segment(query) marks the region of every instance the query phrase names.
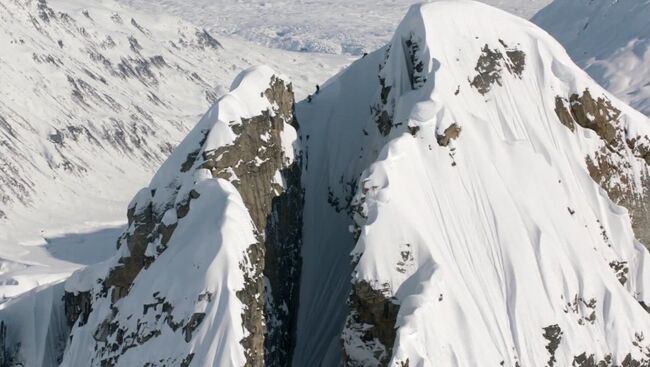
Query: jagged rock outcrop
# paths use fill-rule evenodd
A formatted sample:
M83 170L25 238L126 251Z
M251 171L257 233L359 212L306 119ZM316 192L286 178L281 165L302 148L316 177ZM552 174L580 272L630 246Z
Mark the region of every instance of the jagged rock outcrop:
M556 112L561 122L574 133L577 125L595 132L604 144L586 157L586 163L590 176L607 192L610 199L629 211L635 235L645 246L650 248L650 139L647 135L638 133L628 128L626 122L622 120L621 111L615 107L607 97L602 96L595 99L587 89L581 94L572 94L567 100L561 97L556 97Z
M302 157L298 138L292 87L268 68L261 67L244 72L235 82L232 91L217 102L161 168L148 188L141 190L128 209L128 229L118 242L119 256L104 265L75 274L66 285L66 315L74 324L63 363L98 365L130 365L147 362L147 353L155 353L164 364L189 365L195 360L240 361L242 366L285 366L290 364L295 335L295 315L298 305L303 195L301 172ZM159 283L167 277L183 289L162 289ZM94 352L81 352L90 339L94 345ZM185 347L165 348L173 339ZM209 340L222 333L230 334L228 338ZM213 247L207 254L200 249L207 245ZM220 218L216 227L212 220ZM196 280L203 273L204 281Z

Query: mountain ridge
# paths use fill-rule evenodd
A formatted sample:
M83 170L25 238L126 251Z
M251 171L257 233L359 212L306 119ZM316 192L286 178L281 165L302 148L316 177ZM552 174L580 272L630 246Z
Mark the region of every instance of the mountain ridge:
M326 82L309 99L295 102L290 84L269 67L258 67L243 73L208 112L128 207L129 226L120 238L118 253L106 262L78 271L65 284L45 289L64 294L64 301L49 300L55 318L35 328L40 335L62 335L62 307L70 334L49 351L59 351L63 365L129 365L138 364L272 366L464 366L490 364L508 366L643 366L650 363L650 347L644 336L650 332L647 235L650 131L649 119L609 94L573 63L560 44L532 23L479 3L467 0L436 2L412 6L388 45L362 58ZM31 358L14 347L34 335L21 329L29 314L13 318L36 292L0 305L0 315L10 338L4 343L12 358Z

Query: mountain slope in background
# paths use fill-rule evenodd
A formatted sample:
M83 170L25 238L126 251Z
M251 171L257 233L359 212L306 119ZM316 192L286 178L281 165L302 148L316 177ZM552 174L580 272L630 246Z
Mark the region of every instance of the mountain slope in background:
M337 360L339 329L331 321L346 319L343 337L347 365L468 366L490 364L542 366L553 360L563 366L605 360L620 365L623 361L647 359L645 346L636 335L647 335L650 317L640 303L648 304L648 253L640 241L649 245L648 119L606 92L580 70L556 41L534 25L493 8L467 1L441 1L412 8L388 46L358 62L325 85L313 103L300 103L296 111L305 135L312 137L304 146L308 161L304 218L303 267L295 365L314 365ZM352 294L347 297L346 254L353 250ZM354 217L353 235L347 234L349 223L342 218ZM322 210L322 201L328 201L333 209Z
M330 0L312 1L286 0L250 0L246 1L234 0L118 0L136 8L152 12L162 12L173 14L205 27L216 34L240 37L257 44L285 50L359 55L373 51L389 41L397 25L408 7L421 1L415 0L385 0L363 1ZM527 18L552 1L550 0L481 0L486 3Z
M76 273L65 283L38 290L4 304L3 325L9 331L2 354L12 363L39 366L61 365L68 366L145 365L153 360L160 365L186 366L192 365L261 365L266 360L277 365L288 365L300 270L301 219L303 194L301 183L301 150L295 127L293 90L268 67L260 67L243 72L234 82L230 92L211 108L162 166L149 185L135 196L128 210L129 223L119 241L117 254L109 260ZM27 322L51 313L57 315L36 325ZM24 304L38 304L42 307L25 310ZM61 301L50 295L58 294Z
M535 15L532 21L546 30L563 44L573 59L581 66L597 81L609 91L647 115L650 115L650 27L648 23L650 16L650 0L556 0Z
M36 285L65 277L73 270L91 262L90 258L61 261L50 254L49 242L67 231L85 231L122 220L124 207L133 193L144 184L206 109L228 90L224 88L242 69L254 64L266 63L292 76L298 95L303 96L312 91L316 83L337 72L348 60L344 57L302 54L271 50L226 38L218 40L202 29L170 16L153 16L136 12L110 1L78 2L71 0L36 1L2 0L0 4L0 42L6 52L0 53L0 79L3 86L0 90L0 299L21 293Z
M128 207L128 224L113 258L75 273L67 282L37 289L0 306L0 327L5 358L25 362L76 365L305 366L643 366L650 364L650 295L648 246L650 242L650 120L604 90L573 62L559 43L530 22L474 1L449 0L412 6L389 45L362 58L324 84L313 97L295 104L291 85L268 67L253 68L235 79L230 92L219 99Z
M197 117L221 95L238 70L260 62L284 64L296 81L297 92L303 96L312 90L315 83L306 79L334 73L338 67L325 65L316 57L270 51L227 40L219 41L203 30L171 17L153 17L132 12L108 1L90 5L66 1L55 2L10 0L2 2L0 38L12 52L2 53L0 73L4 85L0 104L1 162L0 195L2 210L3 229L9 227L0 239L16 238L15 232L25 232L21 220L33 227L39 213L30 208L49 211L43 222L59 219L63 226L71 221L64 209L75 208L78 201L68 202L75 195L84 197L93 210L98 210L115 200L115 195L136 187L165 159L173 147L187 132ZM48 192L54 179L58 193ZM56 206L56 216L51 212Z

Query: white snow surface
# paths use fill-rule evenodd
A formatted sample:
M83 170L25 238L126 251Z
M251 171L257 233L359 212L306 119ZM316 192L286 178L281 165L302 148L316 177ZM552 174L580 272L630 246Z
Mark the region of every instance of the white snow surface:
M358 55L375 50L388 42L408 7L421 1L418 0L247 0L118 0L131 6L152 12L171 13L205 27L211 31L225 35L238 37L261 45L295 51L333 53L338 54L342 53ZM520 16L528 18L552 0L482 0L488 4L499 7Z
M536 15L531 20L546 30L563 44L573 59L581 66L597 81L608 90L646 115L650 115L650 21L650 1L646 0L556 0Z
M408 361L410 366L464 366L497 365L545 366L551 358L543 329L556 324L563 332L555 356L558 366L571 366L575 356L593 354L598 362L609 354L618 365L629 354L639 359L646 345L636 348L637 335L650 333L650 316L638 302L650 299L648 251L633 237L628 211L614 204L587 173L585 158L604 145L596 134L579 126L574 134L561 124L554 110L555 98L588 91L608 99L623 112L619 123L640 136L650 133L649 120L602 89L574 63L558 43L535 25L496 9L472 1L443 1L412 7L387 47L351 65L345 72L329 81L311 103L300 103L297 110L304 134L311 136L305 148L308 157L302 278L295 366L335 365L340 358L339 337L347 314L349 250L357 261L352 282L367 281L400 305L391 366ZM502 80L483 96L469 84L484 45L503 54L515 48L526 53L526 64L520 78L503 67ZM345 352L364 365L377 365L383 349L374 349L348 318L343 333ZM379 77L391 88L385 104L398 124L386 138L380 135L370 108L381 103ZM348 232L345 205L356 183L360 189L351 204L363 208L355 218L361 234L356 246ZM406 40L418 42L417 60L423 61L426 81L415 87ZM435 139L455 122L463 128L459 138L444 148ZM630 277L623 287L608 264L613 261L627 261ZM634 178L648 173L627 150L622 158L631 162ZM344 210L322 209L330 191ZM420 128L413 137L406 126ZM596 307L586 306L593 298Z

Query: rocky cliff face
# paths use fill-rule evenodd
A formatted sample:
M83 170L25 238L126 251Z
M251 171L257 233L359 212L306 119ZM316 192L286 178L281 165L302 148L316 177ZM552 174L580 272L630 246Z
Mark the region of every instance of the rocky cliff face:
M637 239L643 243L646 247L650 247L650 178L648 168L650 164L650 139L647 135L629 131L622 119L621 113L605 95L594 99L589 90L585 90L582 95L574 94L567 99L556 97L556 112L561 122L574 133L575 125L594 131L603 142L603 146L589 154L585 159L590 176L608 193L609 198L629 211L633 229Z
M298 306L303 195L301 180L301 160L292 87L265 67L243 73L232 92L217 102L161 169L150 186L139 193L128 210L129 227L118 243L119 257L106 264L105 276L88 272L75 275L78 279L97 277L97 282L89 289L69 281L65 297L67 318L74 325L64 364L116 365L147 361L147 353L161 353L158 349L175 339L188 346L183 354L173 348L164 354L164 362L187 366L194 360L203 361L210 357L193 350L192 345L231 327L240 338L228 341L216 340L212 343L225 354L218 358L240 361L243 366L284 366L290 363L295 334L295 311ZM209 234L187 233L188 229L204 223L209 226L219 217L219 206L202 208L210 202L210 192L203 186L216 184L229 191L246 225L238 226L224 210L221 229L243 238L239 252L223 233L211 238ZM151 272L166 259L175 264L166 271L182 273L167 275L178 282L176 277L189 270L186 288L176 293L149 287L145 273ZM223 249L213 258L183 263L169 252L192 251L192 241L206 242ZM203 282L197 280L196 276L212 274L206 268L216 267L222 251L230 253L220 261L232 262L229 267L235 274L219 269ZM78 353L87 344L89 335L93 338L94 353ZM142 298L138 291L146 286L151 301ZM216 305L223 302L226 296L233 304L223 308ZM231 277L238 278L237 286L228 283ZM206 256L199 251L191 256ZM187 235L199 236L188 240Z

